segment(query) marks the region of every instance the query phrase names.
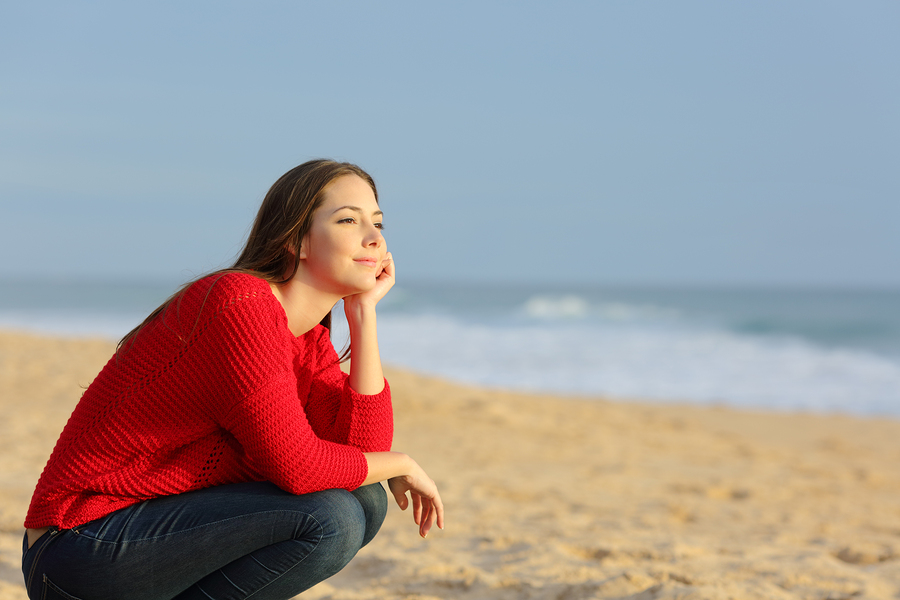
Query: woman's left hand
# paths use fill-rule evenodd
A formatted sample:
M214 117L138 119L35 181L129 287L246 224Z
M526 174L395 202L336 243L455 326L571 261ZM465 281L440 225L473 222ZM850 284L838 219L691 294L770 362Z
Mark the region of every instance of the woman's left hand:
M344 299L345 309L352 308L354 305L374 307L387 293L395 283L395 265L391 253L387 252L376 272L376 281L375 285L372 289L345 297Z

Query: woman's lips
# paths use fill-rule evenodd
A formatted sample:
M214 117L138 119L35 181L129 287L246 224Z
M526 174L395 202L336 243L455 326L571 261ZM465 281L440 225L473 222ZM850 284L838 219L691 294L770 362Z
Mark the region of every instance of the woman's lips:
M355 262L364 266L371 267L373 268L377 266L378 262L375 258L370 258L366 258L354 259L354 263Z

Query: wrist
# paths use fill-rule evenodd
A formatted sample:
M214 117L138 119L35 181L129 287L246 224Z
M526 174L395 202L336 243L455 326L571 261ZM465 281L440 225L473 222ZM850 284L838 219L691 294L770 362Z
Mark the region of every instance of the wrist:
M412 476L419 467L417 463L413 458L406 454L403 454L404 468L404 476Z
M413 461L410 456L405 453L397 451L391 451L391 453L394 457L394 467L393 472L395 473L394 477L402 477L408 475L412 470Z
M370 322L374 323L376 318L375 307L361 302L356 302L348 303L346 299L344 301L344 314L347 318L347 323L351 329L358 327Z
M373 452L363 453L366 459L368 470L368 474L362 485L365 485L379 481L383 481L396 478L405 478L410 476L414 472L416 465L414 461L405 453L394 451L385 451L381 452Z
M406 453L395 451L391 451L391 454L394 455L394 465L392 470L393 474L391 478L405 478L409 477L414 473L417 463Z

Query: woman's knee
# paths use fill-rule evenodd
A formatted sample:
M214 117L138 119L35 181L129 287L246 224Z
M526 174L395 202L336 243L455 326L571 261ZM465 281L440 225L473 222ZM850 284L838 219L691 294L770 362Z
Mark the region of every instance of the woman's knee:
M362 544L364 546L370 542L380 529L386 516L388 503L387 495L383 487L379 482L371 485L361 487L351 492L358 501L364 512L366 525L364 537Z

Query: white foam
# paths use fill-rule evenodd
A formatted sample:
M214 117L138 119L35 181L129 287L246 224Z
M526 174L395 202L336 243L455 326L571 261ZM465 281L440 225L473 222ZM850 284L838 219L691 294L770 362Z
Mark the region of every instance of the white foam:
M589 303L584 299L575 295L565 295L563 296L535 296L527 300L524 305L524 311L527 316L538 318L578 318L586 316L589 311Z
M539 320L547 320L562 319L567 320L594 317L604 320L611 321L661 320L670 320L679 316L677 311L646 304L636 304L610 301L606 302L592 303L583 297L575 294L543 294L530 297L522 306L520 312L524 317Z
M793 410L797 409L900 416L900 360L861 350L823 348L796 338L746 335L698 326L667 318L648 318L654 311L626 305L598 320L598 305L590 306L588 319L582 316L582 303L561 298L542 304L536 314L550 315L515 321L478 322L444 315L386 313L379 316L379 340L384 361L392 364L469 383L525 390L714 403ZM117 340L144 318L140 313L71 310L23 309L0 311L0 327L74 336L94 335ZM337 309L333 339L340 350L345 345L348 333Z
M866 351L821 348L797 339L740 335L725 331L628 324L556 323L504 326L470 323L444 316L412 316L390 315L381 319L379 335L384 361L463 381L526 390L708 402L781 409L834 410L858 413L900 414L900 363Z

